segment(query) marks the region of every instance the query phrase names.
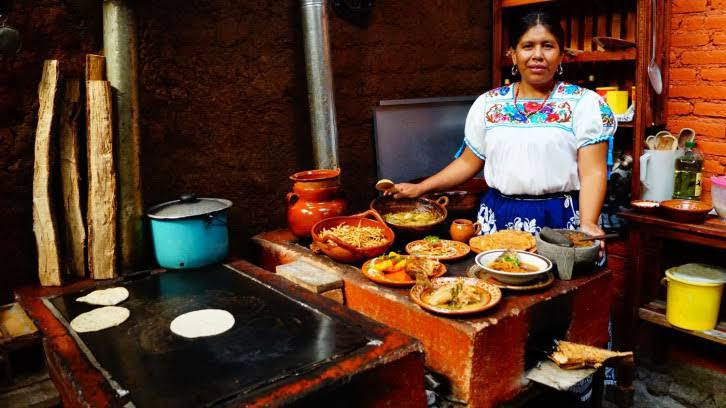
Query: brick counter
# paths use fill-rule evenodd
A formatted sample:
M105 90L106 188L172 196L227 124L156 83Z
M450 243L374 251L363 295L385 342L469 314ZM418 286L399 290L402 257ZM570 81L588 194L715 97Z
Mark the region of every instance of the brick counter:
M526 344L533 333L547 333L548 329L565 319L566 325L561 337L577 342L600 346L607 342L607 330L613 291L609 290L612 274L608 269L569 281L556 280L551 287L543 291L515 295L505 292L501 303L494 309L472 318L447 318L434 315L422 310L409 299L407 289L396 289L378 285L365 278L355 266L339 264L324 256L314 255L305 247L296 243L293 235L287 231L279 230L258 235L252 239L258 248L258 264L273 272L276 266L302 259L336 273L344 280L344 298L348 307L416 338L424 345L427 366L450 381L449 397L467 403L474 408L492 406L515 397L528 383L524 377Z

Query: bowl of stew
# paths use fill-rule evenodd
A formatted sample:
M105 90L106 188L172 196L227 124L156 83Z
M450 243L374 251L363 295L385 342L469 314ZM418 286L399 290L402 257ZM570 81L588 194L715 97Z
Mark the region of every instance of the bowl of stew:
M516 285L521 285L542 277L545 274L552 268L552 262L544 256L526 251L518 250L509 250L497 249L479 253L475 259L476 264L490 274L497 280L504 283Z
M421 235L427 233L443 222L447 217L448 213L446 207L448 203L448 197L444 196L435 201L424 198L406 198L396 199L390 196L383 196L373 200L369 207L379 213L387 225L391 227L394 231L410 235Z

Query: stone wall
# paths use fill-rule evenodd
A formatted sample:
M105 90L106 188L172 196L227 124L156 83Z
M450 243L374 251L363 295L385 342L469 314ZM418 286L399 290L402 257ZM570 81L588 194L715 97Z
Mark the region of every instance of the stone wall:
M704 199L710 202L710 175L723 175L726 170L726 0L673 0L672 5L670 67L670 81L667 124L670 131L677 132L683 127L692 127L697 133L697 143L705 157L704 170Z
M234 202L230 220L233 252L244 254L247 240L254 233L285 225L284 193L290 189L289 174L312 167L299 5L297 1L230 0L160 1L138 3L143 185L146 206L169 199L191 190L202 196L226 197ZM358 28L330 13L330 32L343 184L355 209L363 208L374 194L375 168L371 129L371 108L383 99L390 99L479 94L489 86L491 2L442 0L424 2L403 0L376 3L368 28ZM66 75L81 76L83 55L101 48L99 12L77 12L64 6L83 2L52 0L16 1L8 22L22 31L23 51L12 63L0 62L0 213L3 227L0 236L0 257L7 260L0 277L0 299L8 298L12 285L37 279L31 204L34 129L37 118L37 87L43 59L60 57Z

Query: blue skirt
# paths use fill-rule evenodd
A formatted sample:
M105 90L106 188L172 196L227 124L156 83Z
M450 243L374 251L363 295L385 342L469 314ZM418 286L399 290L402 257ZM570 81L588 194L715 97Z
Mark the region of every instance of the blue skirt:
M481 234L489 234L501 230L507 229L525 231L536 234L545 226L555 229L577 229L580 223L579 214L578 192L550 194L543 196L508 196L490 187L482 198L477 221L482 225Z

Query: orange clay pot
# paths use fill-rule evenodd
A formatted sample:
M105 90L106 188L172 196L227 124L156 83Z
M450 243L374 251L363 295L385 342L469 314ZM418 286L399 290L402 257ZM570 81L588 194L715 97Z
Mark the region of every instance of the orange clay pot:
M319 169L299 172L292 175L290 179L294 181L293 191L287 194L287 217L289 230L299 237L310 237L312 226L321 220L336 216L343 215L347 212L348 204L341 189L339 179L340 169Z

